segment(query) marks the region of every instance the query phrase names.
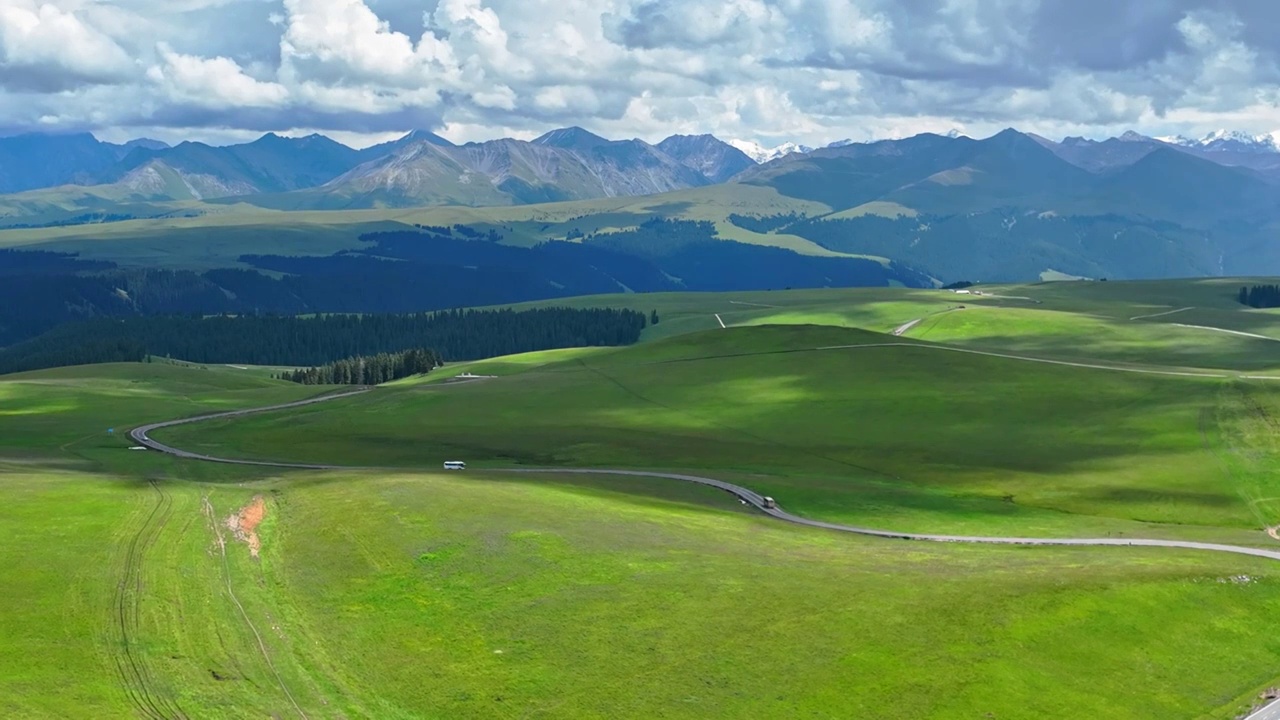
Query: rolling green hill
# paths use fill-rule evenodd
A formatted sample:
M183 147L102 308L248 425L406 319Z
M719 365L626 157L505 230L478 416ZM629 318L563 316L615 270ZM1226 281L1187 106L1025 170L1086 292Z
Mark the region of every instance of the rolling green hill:
M408 381L324 406L171 430L164 437L209 452L419 466L423 469L302 472L196 463L128 449L119 429L133 423L300 397L308 391L246 370L138 364L65 369L0 378L1 559L14 569L1 602L2 711L19 717L129 717L152 705L195 717L287 716L377 718L533 716L558 717L856 716L876 720L918 716L1235 718L1274 680L1272 634L1280 570L1264 559L1148 548L1002 548L864 538L778 523L708 488L652 479L494 473L483 467L522 462L695 469L771 492L792 510L876 526L1047 535L1086 533L1198 538L1274 546L1257 528L1275 521L1274 449L1266 426L1280 391L1256 382L1151 375L1041 364L911 346L881 348L885 335L811 324L692 332L620 350L565 350L468 366L500 378L466 384ZM883 290L653 296L673 321L728 304L744 311L886 325L956 297L948 293ZM1232 311L1213 284L1080 283L1021 287L1022 309L1123 318L1183 301L1215 314ZM444 453L473 461L467 473L433 473ZM1014 311L1015 299L964 298L994 312Z
M1205 436L1230 445L1251 442L1257 417L1235 415L1252 402L1267 408L1280 400L1264 383L1103 370L949 351L925 345L883 346L893 338L851 329L797 325L716 329L622 349L594 351L492 381L449 388L432 384L391 387L298 415L263 416L162 431L160 438L199 452L229 445L248 457L431 468L443 457L463 456L478 466L676 467L756 477L750 484L802 514L863 525L891 516L895 527L963 534L985 531L1016 533L1187 532L1196 537L1207 527L1249 529L1280 522L1280 507L1262 499L1274 496L1262 466L1246 466L1225 486L1220 456L1204 449ZM555 417L537 419L539 408L556 407Z
M718 328L717 315L727 326L790 325L836 326L888 333L914 320L921 321L904 332L906 337L978 349L1015 352L1036 357L1065 360L1102 360L1113 364L1213 371L1268 372L1280 370L1280 343L1265 338L1280 339L1280 312L1245 307L1235 300L1239 287L1263 282L1255 277L1193 280L1110 282L1049 282L1015 285L979 285L972 289L982 294L958 295L944 290L893 288L722 293L666 293L591 296L516 305L517 309L545 306L610 307L659 312L662 322L645 330L643 339L652 340Z

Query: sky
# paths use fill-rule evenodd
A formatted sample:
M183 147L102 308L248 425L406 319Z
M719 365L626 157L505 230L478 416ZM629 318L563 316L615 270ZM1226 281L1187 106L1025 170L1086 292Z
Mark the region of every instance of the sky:
M527 139L553 128L577 124L606 137L658 140L669 135L706 133L775 145L788 140L816 146L840 139L868 140L956 130L980 138L1010 126L1056 139L1069 135L1105 137L1131 129L1147 134L1200 136L1219 127L1259 134L1280 131L1280 4L1272 0L0 0L0 133L90 131L112 142L139 137L224 143L251 139L269 131L292 135L320 132L359 147L421 128L460 142L507 136Z

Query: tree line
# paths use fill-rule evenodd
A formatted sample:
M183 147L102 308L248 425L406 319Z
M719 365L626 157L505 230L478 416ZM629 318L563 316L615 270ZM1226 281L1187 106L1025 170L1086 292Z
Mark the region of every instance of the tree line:
M1271 308L1280 307L1280 285L1256 285L1241 287L1238 296L1238 301L1242 304L1256 308Z
M461 307L499 306L551 298L627 292L757 290L791 288L906 285L912 287L930 286L930 279L907 268L866 259L801 255L786 249L744 244L720 238L713 223L654 219L626 231L584 235L579 242L548 241L528 248L495 243L495 229L430 226L410 231L369 233L360 237L360 246L326 256L243 255L238 260L248 267L211 269L203 271L115 267L113 263L80 259L70 255L22 251L0 252L0 347L22 343L65 323L101 317L129 317L199 313L203 315L294 315L312 313L415 313Z
M356 356L319 366L288 371L280 374L277 378L307 385L375 385L429 372L443 363L433 349L415 348L397 353L382 353L372 356Z
M451 361L472 360L524 352L582 346L616 346L636 343L651 317L633 310L598 308L581 309L560 307L525 310L456 310L411 314L291 316L162 316L96 319L63 325L43 335L0 351L0 374L73 364L136 361L147 355L175 358L197 363L290 366L318 366L345 358L402 352L414 348L431 348L439 359Z
M730 214L727 219L734 225L758 233L768 233L788 226L806 218L792 211L786 214L776 214L765 216L754 215Z

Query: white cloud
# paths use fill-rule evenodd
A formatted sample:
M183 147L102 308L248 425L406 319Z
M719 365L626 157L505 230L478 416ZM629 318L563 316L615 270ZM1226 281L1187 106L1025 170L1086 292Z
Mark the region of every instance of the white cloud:
M495 12L483 6L480 0L441 0L432 18L435 25L448 33L450 47L458 49L460 57L466 57L482 66L486 70L502 77L527 77L533 70L533 64L527 59L513 55L508 46L508 36Z
M124 49L111 37L84 22L78 14L50 2L38 3L34 0L0 0L0 67L7 71L0 76L8 84L55 91L85 83L107 83L122 80L133 70L133 63Z
M445 79L439 76L456 72L457 65L450 46L430 33L424 33L416 42L404 33L394 31L361 0L285 0L285 31L280 43L282 60L291 70L297 72L296 66L306 64L337 85L358 82L404 86Z
M166 43L160 43L158 50L162 63L148 69L148 78L165 88L171 96L200 106L220 108L256 107L276 107L285 104L289 92L279 83L261 81L247 75L235 61L225 57L201 58L174 52Z
M675 131L818 144L831 140L962 128L976 135L1011 125L1042 133L1104 134L1130 127L1153 132L1193 134L1208 123L1259 132L1280 129L1280 5L1234 0L751 0L441 0L425 11L418 0L0 0L0 127L7 129L172 129L213 136L309 130L377 137L418 126L450 129L451 137L532 136L558 124L579 124L604 134L656 140Z
M515 109L517 97L513 90L505 85L498 85L489 89L476 92L472 95L472 99L479 107L498 109L510 111Z

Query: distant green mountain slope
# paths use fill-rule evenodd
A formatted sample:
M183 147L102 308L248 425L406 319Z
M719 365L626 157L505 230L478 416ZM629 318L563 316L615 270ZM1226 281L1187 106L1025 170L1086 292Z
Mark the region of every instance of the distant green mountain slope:
M0 137L0 193L13 193L74 183L93 184L100 182L122 158L135 149L164 149L166 145L157 141L142 139L121 145L103 142L88 133L57 135L29 133L7 137Z
M140 148L133 151L114 169L111 182L127 182L142 168L166 168L183 178L198 197L223 197L287 191L313 187L329 181L356 165L360 158L360 152L318 135L288 139L274 134L268 134L251 143L221 147L189 142L159 150Z
M111 260L128 255L159 265L190 250L166 246L177 239L200 238L201 268L234 265L245 252L322 254L308 248L306 234L313 231L325 253L377 224L465 225L497 233L505 244L525 246L631 231L652 220L710 222L716 238L756 246L773 246L812 256L867 257L899 262L939 280L1021 281L1064 276L1118 279L1280 273L1280 186L1259 170L1229 166L1154 140L1117 140L1107 148L1088 146L1090 169L1068 161L1068 146L1009 130L983 140L927 134L901 140L848 144L793 155L735 172L746 156L709 136L671 136L657 147L638 140L612 141L578 128L563 128L527 142L507 139L459 146L425 131L359 152L319 138L275 138L223 149L187 143L171 149L134 149L128 156L129 169L108 185L62 188L0 198L0 224L12 227L161 218L160 223L0 233L0 244L47 243ZM97 242L112 238L133 247L125 254ZM710 184L732 171L731 182Z
M1136 154L1133 163L1092 173L1065 160L1040 141L1011 129L985 140L924 135L904 140L829 148L788 158L747 171L735 179L740 183L772 187L783 195L826 203L836 211L825 217L784 219L772 224L770 232L799 236L834 251L899 259L947 281L966 279L1009 281L1036 279L1047 272L1086 277L1141 278L1280 272L1280 246L1273 241L1280 222L1280 188L1254 170L1225 166L1167 146Z
M577 127L552 132L529 142L507 139L458 146L437 142L437 138L424 138L397 145L389 154L373 159L318 187L298 192L246 199L259 205L280 209L334 209L446 205L493 206L652 194L709 184L709 180L698 171L640 140L608 141Z

